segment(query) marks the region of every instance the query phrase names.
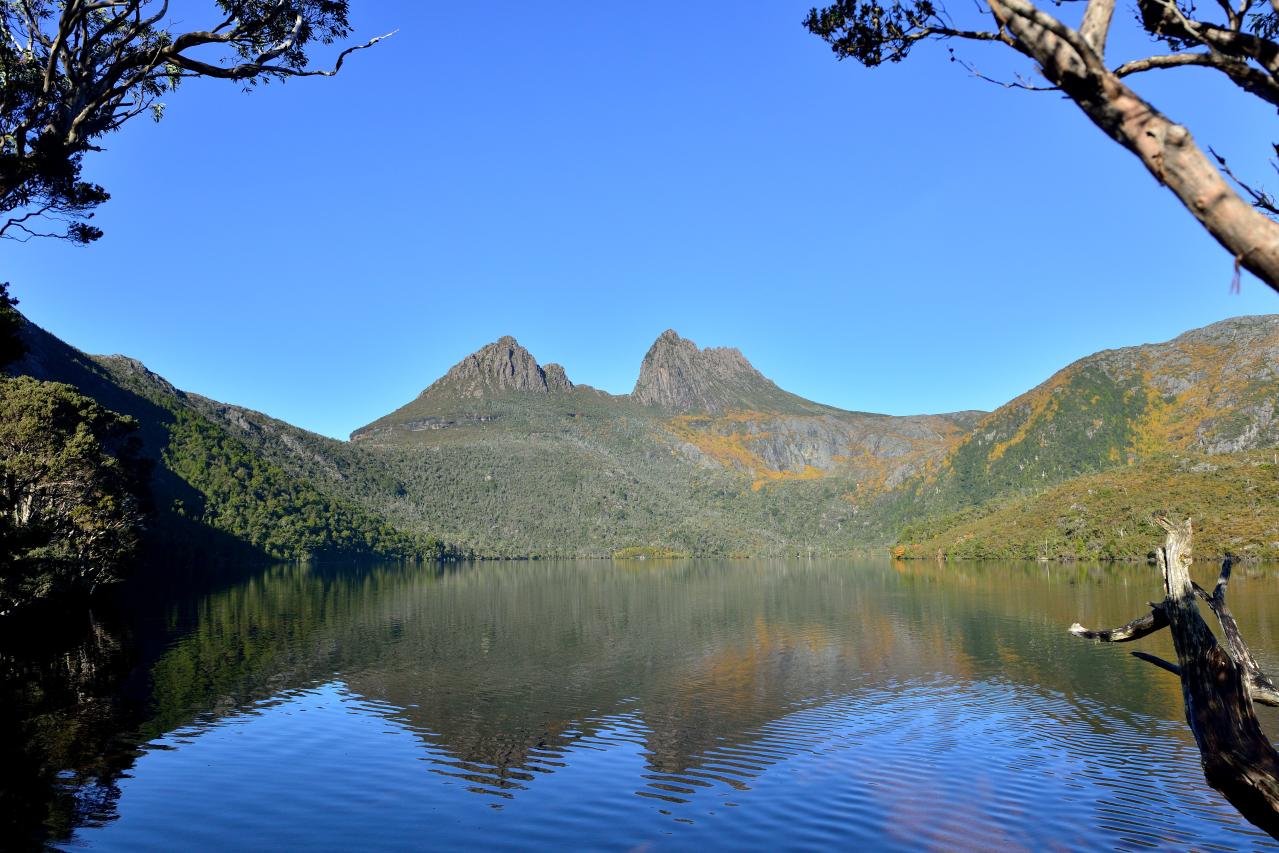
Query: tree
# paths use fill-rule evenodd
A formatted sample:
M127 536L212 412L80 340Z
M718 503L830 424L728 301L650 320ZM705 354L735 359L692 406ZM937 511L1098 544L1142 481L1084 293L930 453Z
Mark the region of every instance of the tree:
M207 0L211 19L207 28L176 32L167 0L0 0L0 218L0 237L23 241L36 237L60 237L82 245L101 238L102 231L90 223L94 209L110 197L104 188L81 179L82 159L87 152L100 150L100 139L145 112L160 120L165 105L159 100L187 77L207 77L237 81L247 86L294 77L336 75L349 54L377 43L383 36L341 51L331 69L311 68L308 50L317 44L327 45L349 37L348 0ZM191 12L191 4L183 4L183 18Z
M1003 45L1034 61L1050 86L1044 87L1013 83L1023 88L1047 88L1064 94L1106 134L1137 156L1156 180L1167 187L1233 258L1236 270L1248 269L1276 291L1279 287L1279 203L1267 193L1237 181L1223 158L1203 152L1186 128L1161 113L1123 82L1132 75L1193 66L1217 71L1243 91L1279 107L1279 0L1257 10L1254 0L1217 0L1215 20L1209 20L1208 9L1178 0L1137 0L1138 25L1169 52L1107 64L1106 47L1116 0L1087 0L1078 27L1072 27L1027 0L978 0L973 16L980 19L975 25L961 25L935 0L838 0L832 5L811 11L804 23L809 31L825 40L841 59L851 58L869 67L904 60L915 45L924 40L964 40ZM1055 0L1059 7L1071 0Z
M0 282L0 369L21 357L26 350L19 334L23 321L16 308L18 301L8 294L8 282Z
M134 555L140 537L149 467L140 457L135 420L107 410L68 385L23 377L0 379L0 616L18 607L58 592L77 590L88 592L117 579L120 565Z
M1250 821L1279 839L1279 755L1262 731L1253 704L1279 706L1279 691L1254 659L1225 600L1234 558L1227 555L1211 595L1191 579L1193 527L1190 518L1175 523L1160 515L1154 519L1167 533L1164 546L1155 551L1165 590L1164 601L1152 604L1150 613L1116 629L1090 630L1075 622L1070 630L1073 635L1102 642L1129 642L1169 628L1178 660L1176 664L1140 651L1132 655L1175 674L1180 679L1187 719L1198 746L1206 779ZM1199 612L1196 601L1202 601L1218 619L1223 639L1219 642Z

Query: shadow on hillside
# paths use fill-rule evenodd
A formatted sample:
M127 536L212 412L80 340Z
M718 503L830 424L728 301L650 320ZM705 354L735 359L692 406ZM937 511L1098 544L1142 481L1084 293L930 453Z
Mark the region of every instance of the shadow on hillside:
M97 362L25 319L20 335L27 352L10 370L14 375L28 375L38 380L66 383L107 408L136 419L144 457L153 463L149 485L155 513L149 521L144 551L139 564L145 576L154 578L158 567L180 565L192 570L218 570L255 562L263 566L273 561L265 552L229 534L197 522L175 511L175 507L185 507L187 515L198 516L203 512L204 496L167 468L163 461L171 439L170 426L177 420L173 411L122 385ZM183 393L139 366L140 381L153 381L159 390L181 398Z

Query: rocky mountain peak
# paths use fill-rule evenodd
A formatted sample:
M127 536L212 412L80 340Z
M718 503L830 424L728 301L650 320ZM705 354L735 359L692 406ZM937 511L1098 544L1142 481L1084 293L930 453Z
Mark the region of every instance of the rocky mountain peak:
M465 398L479 398L490 394L511 391L542 393L568 391L574 387L561 366L556 364L540 366L531 353L510 336L504 336L468 356L451 368L446 375L427 389L423 394L446 390Z
M565 369L560 365L556 363L550 363L543 367L544 377L548 391L558 391L571 390L574 386L572 382L567 377Z
M639 378L632 393L637 402L683 413L721 413L728 410L750 408L777 402L779 397L790 397L756 370L738 349L732 348L701 348L669 328L657 338L643 359Z

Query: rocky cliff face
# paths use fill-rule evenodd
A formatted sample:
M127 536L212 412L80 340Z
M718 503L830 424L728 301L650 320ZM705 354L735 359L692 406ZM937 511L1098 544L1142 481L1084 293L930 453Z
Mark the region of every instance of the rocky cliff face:
M754 489L780 481L814 479L835 475L853 480L858 495L891 489L940 459L962 437L967 414L896 417L845 412L820 415L794 415L751 412L721 415L681 415L670 419L666 427L681 441L679 448L685 457L703 464L716 464L750 475Z
M632 398L661 412L683 455L696 463L724 466L750 475L756 488L769 483L797 479L815 479L840 470L868 489L892 488L939 458L956 442L973 418L950 416L893 417L845 411L816 403L784 391L761 374L736 348L701 348L669 329L654 342L644 359Z
M765 377L735 348L698 348L694 342L681 337L672 329L659 336L643 359L640 375L631 395L637 402L679 414L721 414L728 411L818 411L825 408L783 391Z
M357 441L404 432L434 431L493 422L502 416L491 408L504 400L518 408L523 394L546 400L560 396L570 397L577 387L569 379L563 367L557 364L540 365L531 353L510 336L503 336L461 360L443 376L420 393L416 399L392 413L352 432L351 439Z
M510 336L504 336L465 358L449 370L446 375L424 391L422 395L449 392L460 398L473 399L507 391L547 393L571 390L574 386L561 366L556 364L540 366L531 353Z

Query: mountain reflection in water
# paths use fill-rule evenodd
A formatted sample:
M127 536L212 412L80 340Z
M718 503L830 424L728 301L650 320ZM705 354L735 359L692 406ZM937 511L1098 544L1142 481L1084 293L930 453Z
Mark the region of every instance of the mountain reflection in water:
M279 567L205 595L139 609L129 619L86 621L81 635L39 651L4 649L3 829L13 840L47 838L75 849L395 848L712 846L938 848L1257 847L1271 844L1204 784L1176 679L1122 653L1068 636L1067 625L1126 622L1159 588L1153 569L866 562L694 562L622 564L587 562L487 564L448 569ZM1236 615L1264 667L1277 670L1279 576L1258 570L1237 580ZM1170 657L1169 639L1160 635L1133 646Z

